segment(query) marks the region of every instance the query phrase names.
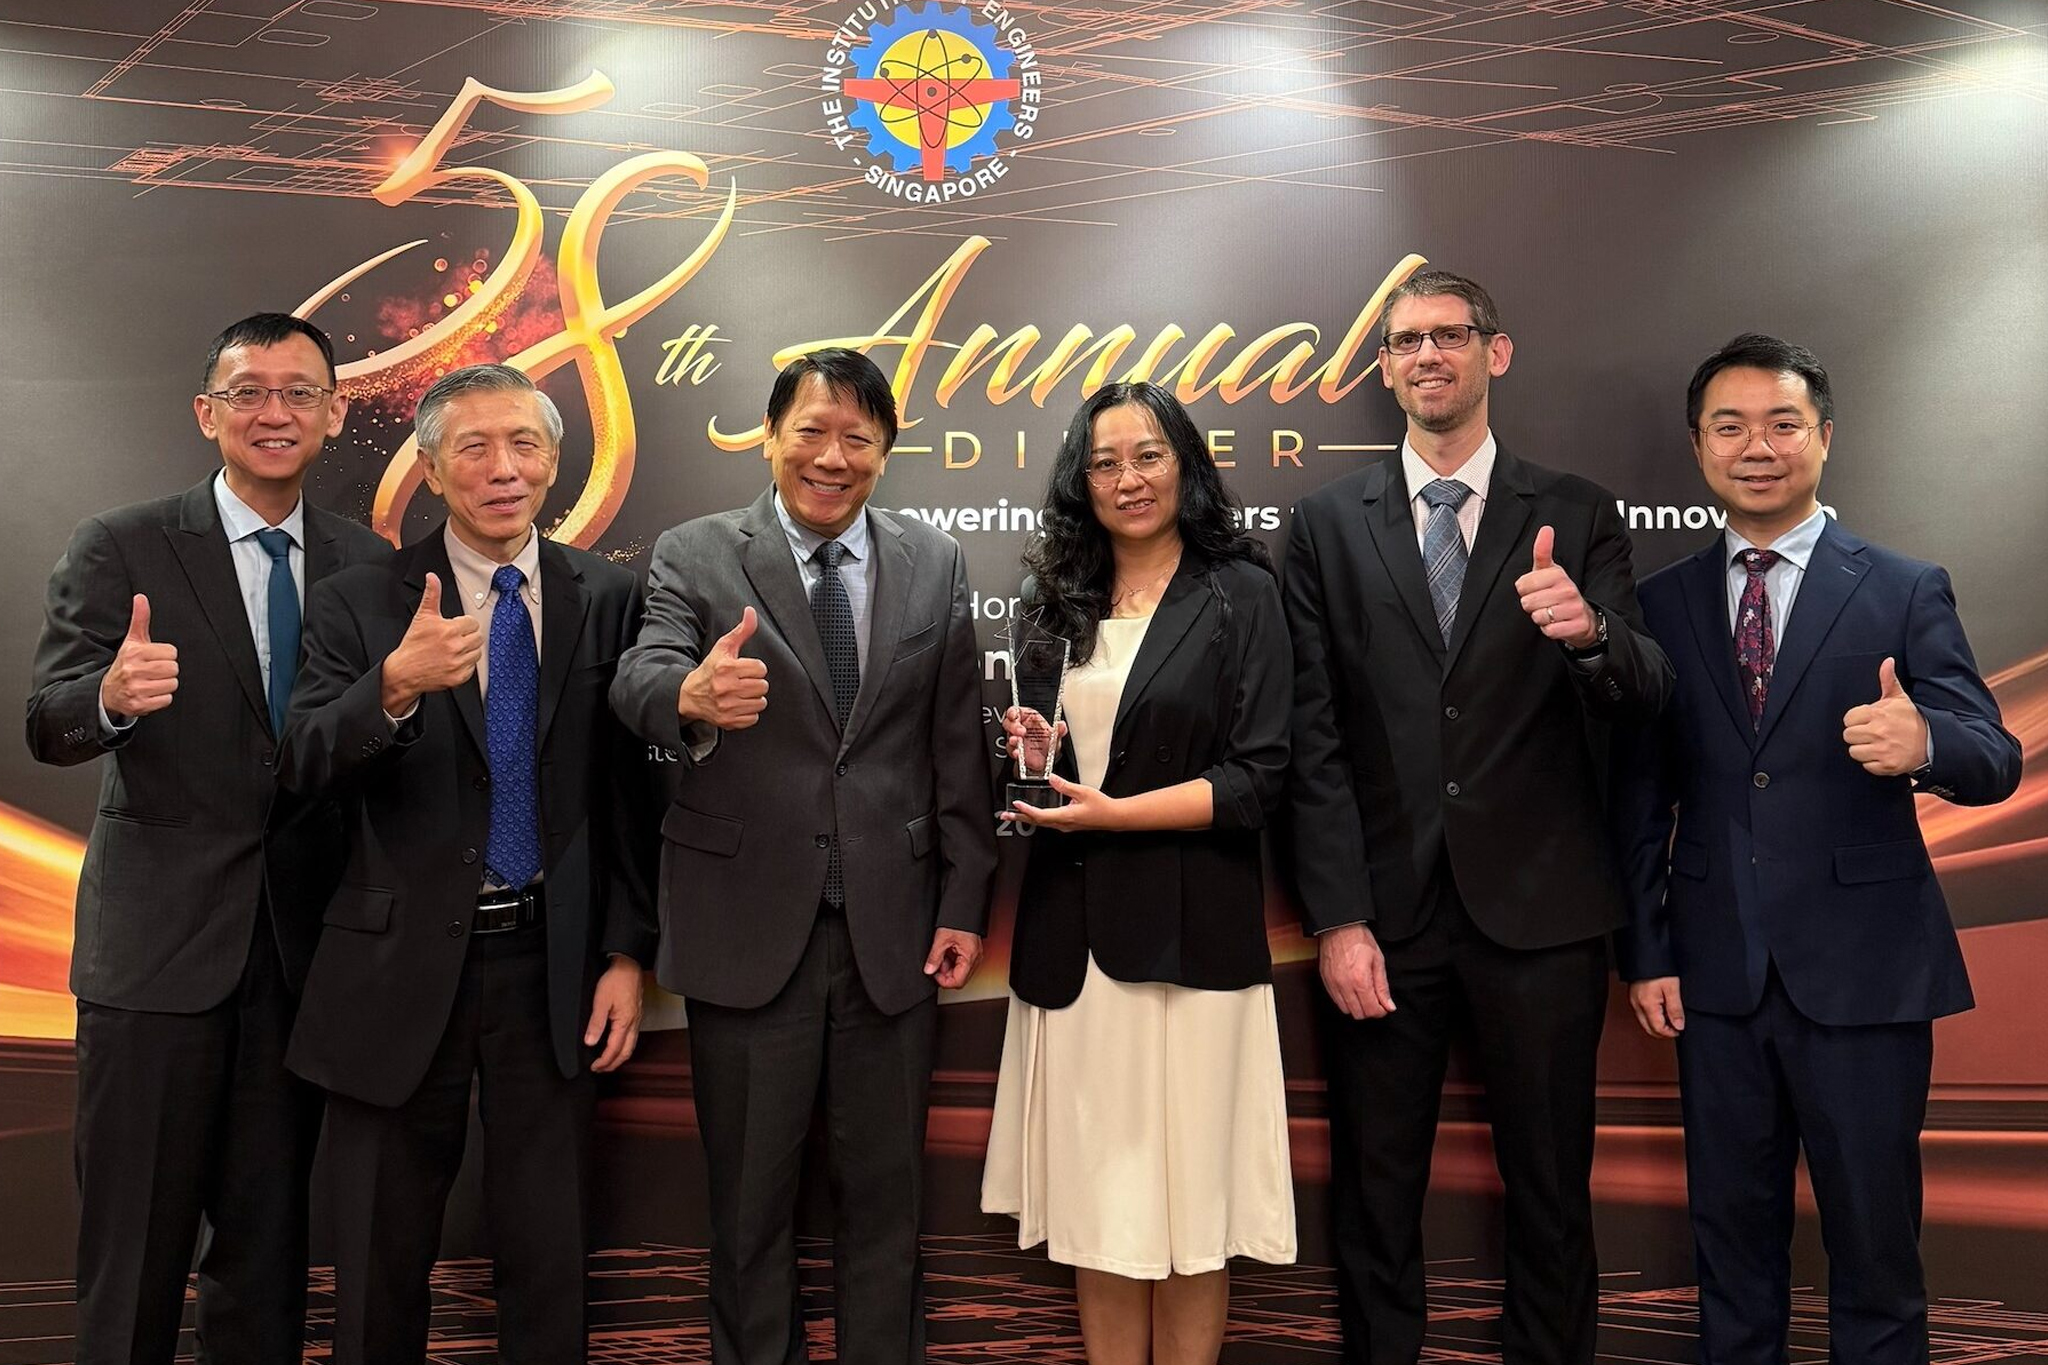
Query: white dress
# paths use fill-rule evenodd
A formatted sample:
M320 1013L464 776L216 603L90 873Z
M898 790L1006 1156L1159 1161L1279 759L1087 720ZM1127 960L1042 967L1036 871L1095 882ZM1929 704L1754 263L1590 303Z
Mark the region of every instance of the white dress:
M1017 1216L1021 1249L1045 1242L1051 1260L1147 1281L1218 1270L1234 1255L1282 1265L1295 1260L1296 1240L1284 1086L1272 987L1212 992L1163 983L1124 983L1102 973L1091 958L1079 997L1064 1009L1044 1010L1011 998L982 1190L983 1211ZM1082 784L1099 787L1106 769L1111 731L1128 673L1151 617L1103 620L1094 655L1067 678L1066 715Z

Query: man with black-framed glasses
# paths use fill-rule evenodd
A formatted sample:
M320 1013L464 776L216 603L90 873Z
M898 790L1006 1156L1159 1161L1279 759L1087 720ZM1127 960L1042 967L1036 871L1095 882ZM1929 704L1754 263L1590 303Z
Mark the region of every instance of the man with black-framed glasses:
M1977 670L1945 571L1871 544L1833 522L1816 497L1835 431L1830 380L1811 351L1759 333L1736 337L1697 368L1686 395L1690 445L1709 489L1726 512L1726 529L1699 552L1646 579L1640 593L1648 628L1667 648L1680 680L1673 708L1658 726L1623 737L1616 810L1628 842L1633 915L1616 948L1638 1022L1653 1037L1676 1039L1699 1294L1702 1359L1718 1365L1773 1365L1786 1360L1796 1162L1805 1151L1830 1261L1830 1358L1867 1365L1915 1365L1928 1359L1927 1300L1917 1244L1922 1200L1918 1143L1931 1079L1932 1019L1972 1007L1964 960L1917 821L1916 791L1968 806L2004 801L2020 782L2021 750Z
M1472 1039L1507 1200L1502 1350L1507 1365L1591 1365L1598 1283L1590 1197L1596 1056L1608 987L1606 935L1623 921L1625 905L1602 810L1605 728L1616 717L1655 715L1670 692L1669 662L1638 626L1628 538L1611 495L1591 482L1522 460L1499 447L1489 425L1489 384L1507 373L1514 349L1484 288L1457 275L1430 270L1389 294L1379 366L1408 422L1401 450L1300 500L1291 531L1282 592L1296 652L1290 816L1294 878L1329 1002L1322 1014L1331 1109L1333 1234L1346 1365L1413 1365L1427 1325L1421 1220L1451 1038Z
M201 432L220 447L223 467L186 493L107 511L81 521L52 576L28 709L28 742L37 759L62 766L103 758L100 800L80 877L70 985L78 999L76 1165L80 1188L76 1360L168 1365L176 1353L195 1238L206 1227L198 1274L198 1358L259 1365L301 1357L306 1284L306 1184L321 1112L318 1091L285 1072L282 1058L325 897L340 863L339 820L332 804L278 794L273 775L277 739L298 664L301 605L313 582L350 564L382 559L390 548L367 528L312 507L301 496L308 469L346 420L328 337L301 318L269 312L235 322L214 340L193 407Z

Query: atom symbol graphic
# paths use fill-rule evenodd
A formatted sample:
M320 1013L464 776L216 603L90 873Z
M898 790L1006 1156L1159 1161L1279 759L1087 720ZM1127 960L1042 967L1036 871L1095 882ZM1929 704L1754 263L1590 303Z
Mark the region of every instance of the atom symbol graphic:
M1022 81L991 77L986 59L971 47L964 52L945 38L959 34L932 26L921 33L912 60L880 60L873 75L846 80L846 93L875 107L883 129L898 141L918 150L921 179L936 183L944 178L954 133L978 134L990 120L990 106L1022 95Z

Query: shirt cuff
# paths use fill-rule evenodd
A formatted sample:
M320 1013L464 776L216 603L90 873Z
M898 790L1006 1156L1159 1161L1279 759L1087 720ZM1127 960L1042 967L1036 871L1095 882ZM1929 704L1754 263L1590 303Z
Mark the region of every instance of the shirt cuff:
M395 732L407 721L413 718L417 713L421 698L416 697L413 703L403 714L395 716L387 711L383 713L390 731Z
M130 715L122 722L116 723L106 709L103 701L96 701L100 730L100 735L103 740L117 737L134 726L138 718Z

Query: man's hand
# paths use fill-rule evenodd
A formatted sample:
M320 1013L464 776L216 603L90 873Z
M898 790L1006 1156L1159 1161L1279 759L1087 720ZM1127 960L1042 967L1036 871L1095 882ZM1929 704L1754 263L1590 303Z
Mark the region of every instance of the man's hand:
M1540 527L1535 536L1532 569L1515 581L1522 608L1546 637L1572 648L1587 649L1598 643L1598 625L1590 608L1567 572L1553 562L1555 530L1548 525Z
M1654 1037L1674 1039L1683 1031L1685 1024L1679 977L1670 976L1632 982L1629 986L1629 1001L1639 1023L1646 1033Z
M381 705L388 716L400 717L408 713L421 695L458 686L473 676L485 643L477 623L466 616L447 618L441 615L441 586L436 574L427 573L419 606L398 646L384 659L381 671Z
M982 953L983 941L980 936L963 931L941 927L936 931L931 949L924 965L925 974L933 977L942 989L957 989L965 985L973 973Z
M764 660L745 657L740 652L757 630L758 619L753 606L745 607L739 624L717 641L699 665L686 676L679 691L677 712L683 721L705 721L722 730L743 730L757 724L765 709L768 690L767 667Z
M1327 992L1340 1011L1355 1021L1382 1017L1396 1010L1388 981L1383 953L1369 927L1363 923L1339 927L1320 936L1317 941L1320 973Z
M152 642L149 635L150 609L146 596L137 593L132 600L130 625L100 685L100 700L109 717L118 720L153 713L170 705L178 685L177 649L173 644Z
M643 1008L642 970L638 963L624 956L614 956L595 987L590 1018L583 1037L584 1046L595 1046L609 1032L603 1051L592 1063L592 1071L601 1073L614 1070L630 1059L636 1048Z
M1843 715L1843 737L1850 757L1872 774L1883 778L1910 774L1927 763L1928 731L1925 719L1897 680L1894 658L1885 657L1878 671L1880 695L1874 703L1853 707Z

